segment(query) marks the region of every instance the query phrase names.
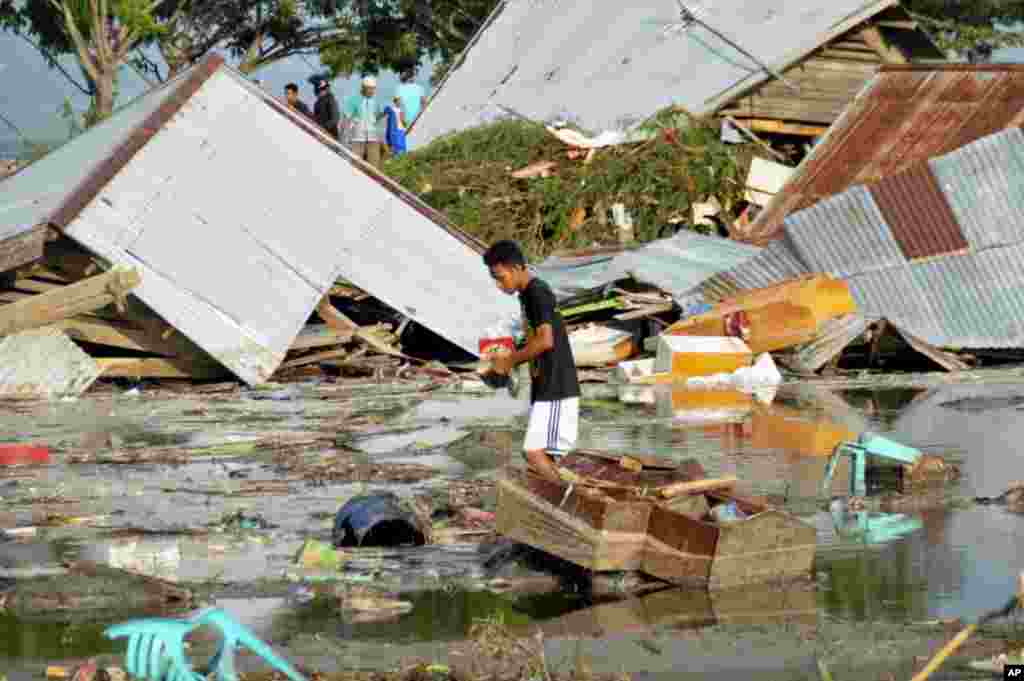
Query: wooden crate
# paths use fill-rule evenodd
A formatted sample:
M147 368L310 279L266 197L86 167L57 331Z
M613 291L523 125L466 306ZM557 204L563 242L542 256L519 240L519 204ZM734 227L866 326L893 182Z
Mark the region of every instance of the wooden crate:
M530 476L531 482L541 483L526 486L513 479L499 480L498 488L497 533L595 571L639 570L642 566L645 552L647 524L653 505L652 501L609 501L595 495L588 490L574 491L568 495L564 504L550 501L535 492L537 487L548 485L556 489L560 486Z
M670 469L654 467L665 464L643 456L636 456L635 460L645 462L642 471L625 470L619 462L623 456L594 452L569 454L559 462L560 466L585 479L598 481L609 486L601 488L585 484L570 485L525 473L508 474L498 485L497 526L498 533L595 571L639 570L642 565L649 517L656 499L648 490L675 482L705 478L703 468L694 461L688 461Z
M706 587L713 590L779 579L789 579L810 573L816 546L816 529L789 514L769 507L757 501L733 497L739 508L749 516L742 520L721 524L694 518L667 505L659 505L652 509L649 520L647 549L641 569L648 574L672 583L696 587ZM709 501L713 504L728 500L725 495L708 494Z

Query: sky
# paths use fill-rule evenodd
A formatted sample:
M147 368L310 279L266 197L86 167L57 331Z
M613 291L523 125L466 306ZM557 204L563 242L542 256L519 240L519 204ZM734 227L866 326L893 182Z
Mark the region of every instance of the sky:
M0 32L0 89L4 94L0 104L0 112L35 142L52 142L66 139L69 125L60 115L66 99L70 98L77 111L86 110L89 100L76 89L57 71L50 69L33 47L16 36ZM286 83L293 82L299 85L301 95L311 107L315 98L307 77L324 70L317 59L305 59L296 57L266 66L250 76L255 80L259 80L270 93L281 94ZM146 91L148 85L128 67L121 72L119 104L125 103ZM388 72L378 75L378 92L382 102L390 101L399 82L396 74ZM0 158L19 146L17 134L0 122ZM356 90L359 76L332 81L332 90L340 100ZM417 79L429 88L430 68L425 65L417 75ZM80 72L74 59L69 57L62 62L71 74L78 76Z
M0 103L0 112L23 131L32 140L39 143L61 141L68 136L68 123L59 115L66 99L70 98L77 111L83 111L88 105L87 98L70 85L58 71L50 69L34 48L16 36L0 32L0 90L5 94ZM297 82L301 95L311 106L314 99L308 77L323 70L318 60L297 57L266 66L251 77L260 80L271 93L280 94L287 82ZM146 91L146 84L128 68L122 71L120 103L124 103ZM0 122L0 157L9 155L18 148L18 136L8 127ZM396 74L388 72L378 76L380 101L389 102L398 83ZM339 100L355 91L359 78L335 79L332 88ZM1024 62L1024 48L1001 50L994 55L993 62ZM424 66L417 75L417 79L429 88L430 67ZM73 58L69 57L64 62L71 73L78 74L78 68Z

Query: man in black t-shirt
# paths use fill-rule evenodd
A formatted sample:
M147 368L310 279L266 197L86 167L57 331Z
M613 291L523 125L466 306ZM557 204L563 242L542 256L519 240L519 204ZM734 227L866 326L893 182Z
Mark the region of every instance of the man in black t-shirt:
M499 241L484 254L484 261L499 289L510 295L518 293L526 331L526 344L509 355L498 355L493 359L492 371L507 375L517 365L529 361L531 378L531 404L528 428L523 448L529 465L541 474L555 480L560 479L553 458L563 455L576 446L580 392L576 368L564 322L556 307L556 298L546 283L530 274L523 253L513 241Z

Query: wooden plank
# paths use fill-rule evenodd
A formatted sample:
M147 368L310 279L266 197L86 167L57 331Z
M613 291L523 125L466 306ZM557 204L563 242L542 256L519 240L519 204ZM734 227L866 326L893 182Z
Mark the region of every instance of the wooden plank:
M47 234L47 228L44 224L0 241L0 272L5 272L42 258Z
M899 64L904 64L909 63L909 59L897 45L892 44L886 40L877 26L870 26L863 29L860 34L865 43L886 63Z
M734 476L728 476L726 477L675 483L662 487L658 489L658 495L666 499L686 494L692 494L701 493L713 490L730 490L734 488L738 479Z
M970 366L951 353L946 352L895 326L896 330L907 342L914 350L927 357L944 369L949 372L956 372L969 370Z
M352 332L346 332L333 328L326 324L307 325L299 334L290 347L290 351L296 351L335 346L348 342L352 336Z
M135 268L118 266L103 274L42 294L0 307L0 335L7 335L34 328L42 327L73 316L95 310L120 301L142 280Z
M62 329L72 340L171 357L192 354L184 351L184 344L170 338L164 339L157 336L129 321L121 320L106 320L84 316L80 316L60 321L51 326Z
M852 61L856 61L866 63L879 63L879 57L877 54L857 51L833 49L831 48L823 48L820 53L824 57L828 58Z
M121 357L119 358L99 358L95 360L101 369L101 375L106 378L116 377L135 378L175 378L201 380L220 378L227 375L227 370L218 364L204 362L181 358L149 358Z
M279 371L282 369L289 369L317 363L328 360L335 360L342 359L348 356L349 352L343 349L335 349L312 354L287 361L281 364Z
M918 22L911 20L876 20L874 23L875 26L886 28L890 28L915 31L919 28Z
M13 288L20 291L30 293L45 293L62 288L65 284L43 281L26 277L22 278L16 279L13 285Z
M815 126L776 120L772 120L754 118L750 119L737 119L742 123L751 129L756 132L787 134L801 136L815 137L823 135L829 128L825 126Z
M324 296L316 309L321 318L330 326L342 333L348 332L371 347L374 351L385 354L415 361L421 361L405 355L388 344L382 342L367 330L357 325L349 318L338 310L330 303L329 296Z
M633 320L665 313L673 311L674 303L668 303L666 304L652 305L628 312L618 314L613 319L621 321Z

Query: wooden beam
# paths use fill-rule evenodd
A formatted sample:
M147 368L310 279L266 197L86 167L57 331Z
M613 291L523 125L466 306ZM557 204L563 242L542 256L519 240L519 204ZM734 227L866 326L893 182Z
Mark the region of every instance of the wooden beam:
M371 333L355 324L352 320L338 310L330 303L329 295L325 295L317 308L317 312L328 325L341 332L348 332L365 343L378 353L419 361L405 355L386 343L382 342Z
M815 137L822 135L829 129L825 126L817 126L786 122L777 120L759 119L741 119L739 122L755 132L786 134L802 136Z
M186 356L190 355L183 343L178 342L173 338L164 339L151 333L138 325L124 320L106 320L81 316L63 320L51 325L64 331L73 340L123 349L144 352L167 357Z
M290 347L290 351L295 351L334 346L348 342L352 336L352 332L343 332L325 325L309 325L304 327Z
M203 380L224 377L229 373L224 367L216 364L181 358L147 358L122 357L118 358L99 358L95 360L102 371L101 376L105 377L183 379Z
M885 28L891 28L903 30L918 30L919 26L918 22L911 20L878 20L873 23L877 26Z
M900 64L904 64L909 63L909 60L899 47L889 43L882 34L878 26L869 26L861 30L860 34L866 44L872 48L885 63Z
M872 52L864 52L824 48L819 54L826 58L865 63L879 63L879 54Z
M287 361L281 364L278 370L295 368L317 363L328 360L336 360L346 358L350 353L343 349L335 349L312 354Z
M127 294L141 282L141 276L135 268L117 266L106 273L66 286L0 307L0 336L49 325L76 315L93 311L124 299Z
M43 257L46 237L48 228L43 224L26 231L0 241L0 272L5 272L30 263Z
M672 498L680 495L687 494L701 493L714 490L730 490L736 486L737 479L734 475L721 478L674 483L663 487L658 488L658 495L663 498Z
M31 293L44 293L58 289L63 288L65 284L44 281L28 278L18 278L13 284L14 288L21 291Z

